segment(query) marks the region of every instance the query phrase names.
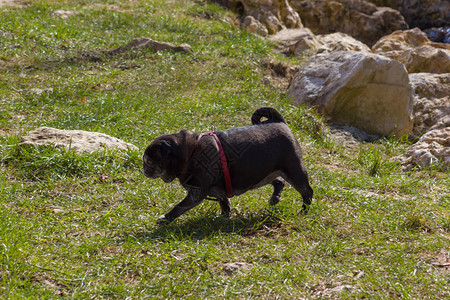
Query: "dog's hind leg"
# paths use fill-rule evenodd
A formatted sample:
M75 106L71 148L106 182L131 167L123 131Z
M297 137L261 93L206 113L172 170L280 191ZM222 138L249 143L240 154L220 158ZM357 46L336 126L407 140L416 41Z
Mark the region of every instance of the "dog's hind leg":
M301 194L303 201L302 210L307 212L308 207L311 203L313 195L313 190L310 185L308 180L308 176L305 169L301 163L297 164L291 164L288 170L286 171L284 179L290 184Z
M285 185L284 181L280 177L276 179L271 183L273 185L274 189L273 193L269 201L270 206L271 205L275 205L280 201L281 197L281 193Z

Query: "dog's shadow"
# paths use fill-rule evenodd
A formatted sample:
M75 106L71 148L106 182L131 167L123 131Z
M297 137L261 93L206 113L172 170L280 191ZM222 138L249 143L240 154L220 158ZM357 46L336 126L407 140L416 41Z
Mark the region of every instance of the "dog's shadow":
M245 236L249 236L257 234L266 234L274 232L283 227L283 214L276 209L264 209L258 212L242 215L237 214L230 217L215 216L213 213L199 218L192 218L185 221L177 220L171 224L163 226L155 226L149 227L138 232L134 232L134 237L141 241L158 240L160 241L189 239L190 240L200 240L218 234L235 234Z

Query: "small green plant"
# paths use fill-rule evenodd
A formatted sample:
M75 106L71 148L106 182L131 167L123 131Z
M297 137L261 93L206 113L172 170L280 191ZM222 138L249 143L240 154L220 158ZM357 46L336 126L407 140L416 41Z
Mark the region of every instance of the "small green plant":
M378 176L382 173L387 173L391 172L397 168L397 164L393 161L389 161L389 159L383 157L381 150L377 147L371 146L369 147L360 147L358 154L357 161L360 165L364 167L368 172L369 176Z
M411 213L407 215L405 221L404 219L403 227L408 230L418 231L422 231L431 232L432 230L432 226L431 226L429 221L426 216L415 210Z

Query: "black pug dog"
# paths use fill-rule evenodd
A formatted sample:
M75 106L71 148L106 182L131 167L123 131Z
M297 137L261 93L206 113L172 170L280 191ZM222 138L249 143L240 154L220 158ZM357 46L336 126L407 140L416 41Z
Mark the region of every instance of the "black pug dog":
M165 135L156 138L146 149L143 156L143 173L150 178L162 178L166 183L178 178L181 184L188 192L187 196L169 212L159 217L157 223L162 224L169 223L206 199L218 201L223 215L229 215L231 209L229 198L242 194L249 190L269 184L273 185L274 191L269 201L270 205L276 205L280 200L280 196L285 184L283 179L292 185L301 195L303 199L303 210L307 210L307 205L311 204L313 191L309 184L307 172L302 161L302 155L300 145L288 127L282 115L276 110L270 107L263 107L256 110L251 117L252 125L215 132L216 136L211 132L203 135L185 130L175 134ZM268 119L262 122L262 118Z

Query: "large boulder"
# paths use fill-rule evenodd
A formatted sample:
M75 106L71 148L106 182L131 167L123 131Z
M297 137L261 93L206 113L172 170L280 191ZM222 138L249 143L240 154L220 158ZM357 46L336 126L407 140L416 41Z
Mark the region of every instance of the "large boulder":
M314 35L309 28L302 28L300 29L285 29L270 37L270 40L279 44L279 48L283 53L297 55L323 53L337 51L360 51L371 52L371 49L363 43L344 33L337 33L322 35Z
M400 11L411 28L418 27L422 29L433 27L439 27L447 25L450 21L450 0L367 0L379 6L387 6Z
M414 91L415 98L414 101L414 127L410 137L417 138L422 135L431 130L437 129L441 129L446 127L450 127L450 73L442 74L419 73L409 74L411 84Z
M137 147L129 143L127 143L117 138L104 134L96 132L91 132L79 130L64 130L48 127L40 127L28 133L28 135L23 137L19 145L27 145L40 146L45 145L54 146L58 148L69 149L79 152L84 152L89 153L101 150L117 150L115 149L124 150L137 150Z
M429 167L433 165L436 165L444 169L450 168L450 127L446 127L448 128L436 129L428 132L419 139L419 141L409 148L404 155L400 156L399 159L400 163L407 168L412 168L416 166L425 167Z
M373 52L395 59L403 63L410 73L418 73L422 72L431 73L450 73L450 44L437 43L431 42L421 30L417 28L413 29L404 31L397 31L380 39L372 48Z
M412 128L412 91L407 72L403 65L396 61L382 56L363 52L347 51L340 51L327 54L318 54L302 66L291 82L288 95L294 103L313 106L333 124L353 126L372 134L387 136L392 135L402 135L409 134Z
M298 28L303 26L298 13L294 11L287 0L233 0L221 1L217 1L218 2L230 8L238 13L243 17L251 16L253 19L246 18L243 25L248 31L258 33L264 33L260 25L264 26L269 34L273 34L285 28Z
M346 33L370 46L372 46L379 38L397 30L406 30L408 26L399 12L393 9L385 7L377 7L373 4L362 0L290 0L291 5L300 16L304 26L309 28L316 34L325 34L337 32L341 32Z

